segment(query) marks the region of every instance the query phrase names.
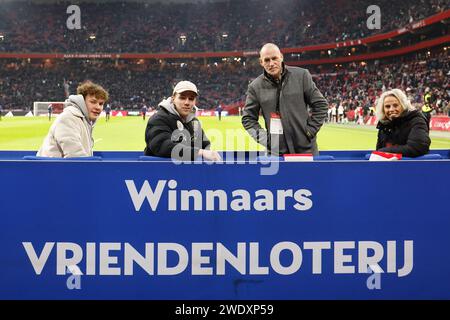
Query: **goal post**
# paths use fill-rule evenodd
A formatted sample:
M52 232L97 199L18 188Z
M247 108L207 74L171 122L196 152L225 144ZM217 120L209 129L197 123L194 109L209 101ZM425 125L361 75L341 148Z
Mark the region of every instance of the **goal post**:
M33 112L34 116L47 116L48 114L48 108L50 104L52 107L52 114L58 114L62 113L63 110L65 105L65 102L46 102L38 101L33 103Z

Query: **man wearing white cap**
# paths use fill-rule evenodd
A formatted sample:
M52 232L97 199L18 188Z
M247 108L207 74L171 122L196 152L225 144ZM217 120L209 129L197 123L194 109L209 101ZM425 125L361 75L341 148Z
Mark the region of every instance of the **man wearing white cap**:
M198 95L198 91L196 85L189 81L181 81L174 86L172 97L164 100L160 103L158 111L149 119L145 133L146 147L144 151L145 155L172 158L182 160L196 160L199 156L207 160L216 161L221 159L219 154L215 151L209 150L210 146L210 142L201 127L200 121L195 116L195 112L194 108Z

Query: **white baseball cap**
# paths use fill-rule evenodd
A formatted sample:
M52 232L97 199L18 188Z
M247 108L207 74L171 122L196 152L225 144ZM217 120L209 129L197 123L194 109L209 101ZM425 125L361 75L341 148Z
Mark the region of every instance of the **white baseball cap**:
M181 93L187 91L191 91L198 95L198 92L197 88L195 84L189 81L181 81L177 83L173 90L173 93Z

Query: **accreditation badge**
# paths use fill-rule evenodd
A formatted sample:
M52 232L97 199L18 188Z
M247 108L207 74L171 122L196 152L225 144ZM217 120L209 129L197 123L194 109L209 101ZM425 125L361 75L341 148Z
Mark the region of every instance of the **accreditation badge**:
M281 118L280 114L276 112L272 112L270 118L270 134L283 134L283 129L282 125Z

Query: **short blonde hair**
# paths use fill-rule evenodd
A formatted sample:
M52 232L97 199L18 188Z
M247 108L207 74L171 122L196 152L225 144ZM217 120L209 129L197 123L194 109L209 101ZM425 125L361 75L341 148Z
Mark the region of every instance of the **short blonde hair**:
M109 99L109 95L108 93L103 87L88 80L84 82L77 87L77 94L81 94L85 99L87 95L92 95L96 97L97 99L101 99L105 100L105 102Z
M377 101L376 104L376 114L377 120L381 122L385 122L387 121L386 116L384 112L384 101L386 97L391 96L396 97L402 107L403 111L401 112L415 110L411 103L404 92L402 90L398 89L393 89L383 93Z

